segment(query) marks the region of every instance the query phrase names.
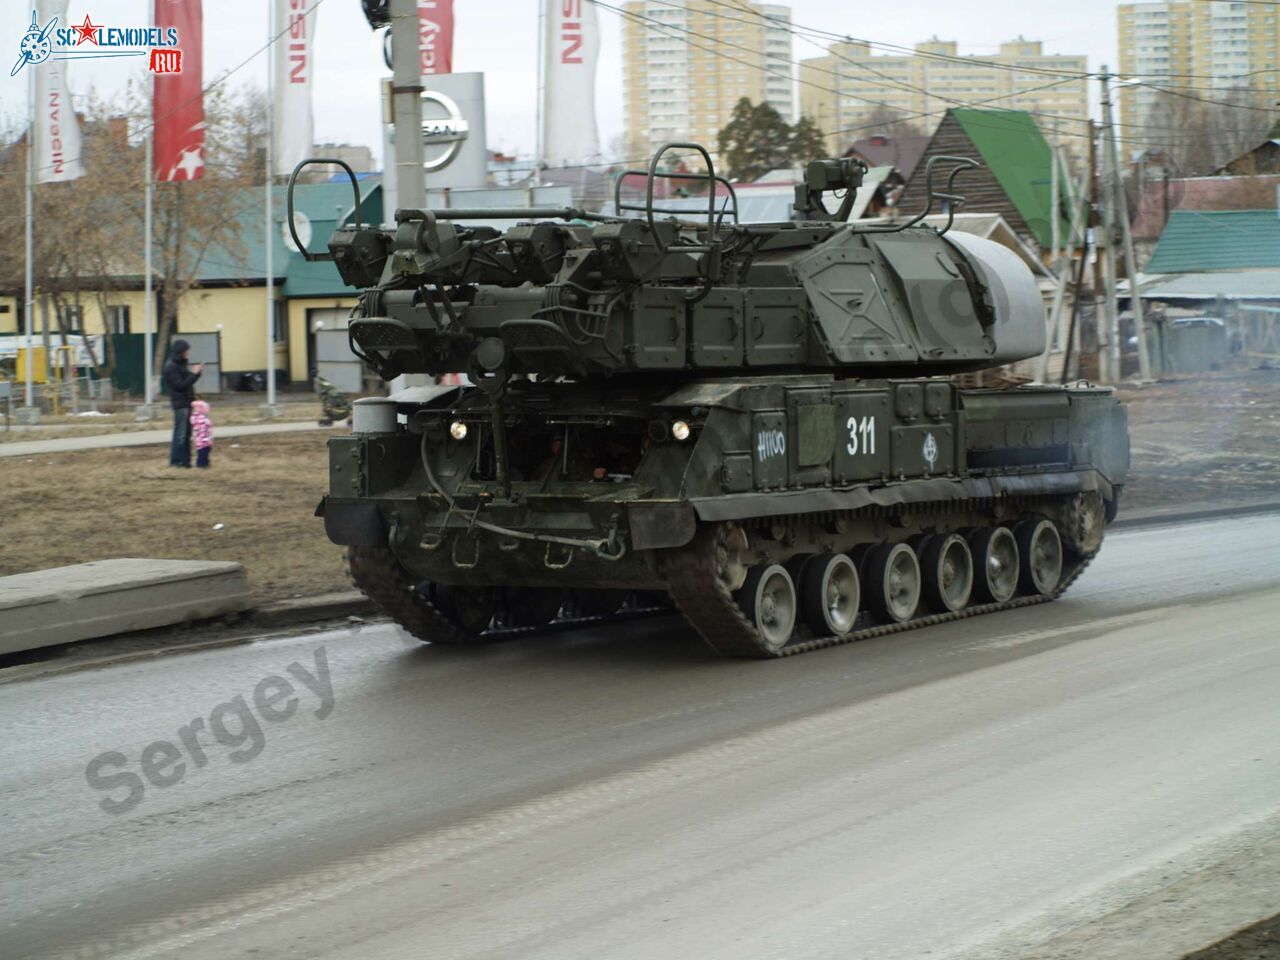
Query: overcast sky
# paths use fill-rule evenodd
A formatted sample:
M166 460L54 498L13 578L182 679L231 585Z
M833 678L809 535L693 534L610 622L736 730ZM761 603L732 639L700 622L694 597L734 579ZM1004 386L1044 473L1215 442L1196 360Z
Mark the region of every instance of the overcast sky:
M1091 70L1105 63L1115 66L1116 0L1076 0L1072 4L1045 0L910 0L884 4L843 0L791 0L794 23L907 46L934 35L959 41L962 53L992 54L999 42L1019 35L1044 41L1046 53L1087 54ZM534 145L536 78L536 29L538 0L455 0L456 30L454 70L485 72L489 146L529 153ZM380 35L369 30L358 0L324 0L317 12L315 126L317 140L365 144L380 153L379 79L387 73L382 61ZM206 84L262 47L267 36L265 0L205 0L205 80ZM601 140L606 151L622 127L620 27L616 14L598 9L604 39L596 94ZM68 21L79 24L89 12L95 25L143 26L147 17L147 0L70 0ZM122 88L131 73L140 75L134 61L102 60L73 63L69 73L73 94L93 88L108 96ZM30 20L30 4L21 0L0 0L0 48L17 57L19 40ZM11 123L26 117L26 72L12 79L0 70L0 110ZM266 85L265 53L241 69L229 82ZM819 55L820 49L797 37L792 48L794 60Z

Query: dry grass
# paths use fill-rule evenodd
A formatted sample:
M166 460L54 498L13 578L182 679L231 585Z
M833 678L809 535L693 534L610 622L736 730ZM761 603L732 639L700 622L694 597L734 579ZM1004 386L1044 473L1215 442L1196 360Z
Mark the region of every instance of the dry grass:
M244 565L255 593L261 600L302 596L349 588L339 548L329 543L313 510L327 486L326 432L310 432L228 440L215 444L211 470L168 468L166 446L152 446L0 459L0 486L7 500L0 521L0 575L120 556L241 561Z

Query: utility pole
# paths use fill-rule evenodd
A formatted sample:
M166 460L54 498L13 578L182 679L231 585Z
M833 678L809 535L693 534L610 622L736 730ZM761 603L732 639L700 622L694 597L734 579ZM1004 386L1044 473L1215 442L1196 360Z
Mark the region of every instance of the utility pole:
M424 91L420 53L418 0L389 0L392 70L392 118L395 160L396 206L401 209L425 209L427 205L424 160L422 95ZM431 384L435 378L425 374L405 374L388 383L388 393L392 395L410 387ZM392 210L387 219L395 217Z
M417 0L390 0L390 19L393 79L392 94L392 121L394 126L397 205L404 209L423 209L426 205L421 95L423 90L419 49L419 33Z
M1109 384L1120 380L1120 358L1116 293L1116 265L1114 245L1113 196L1104 167L1097 194L1102 215L1102 241L1099 245L1104 259L1103 288L1101 302L1102 307L1098 315L1099 379Z
M545 0L539 0L538 27L538 43L535 144L534 168L531 182L533 187L541 186L541 165L544 146L544 136L543 125L545 121L545 110L544 103L546 84L546 65L545 61L547 46L546 30L547 26ZM535 205L530 192L529 201L530 205Z
M1055 125L1053 132L1053 139L1050 145L1050 205L1051 249L1050 266L1052 270L1057 271L1059 267L1058 263L1060 242L1059 203L1058 132Z
M1108 148L1107 157L1111 172L1110 191L1114 217L1118 219L1124 246L1126 271L1129 281L1130 299L1138 351L1140 375L1143 380L1151 379L1151 367L1147 344L1143 307L1137 280L1136 260L1128 216L1127 201L1122 184L1117 142L1113 123L1109 84L1110 76L1104 64L1099 78L1101 85L1101 101ZM1113 278L1111 287L1114 293L1115 283ZM1114 255L1110 259L1114 264ZM1118 351L1118 346L1112 350Z
M1066 293L1073 271L1074 251L1078 244L1083 258L1086 247L1084 240L1087 225L1084 221L1087 204L1086 192L1088 183L1088 171L1083 175L1077 203L1064 162L1062 167L1070 210L1069 230L1064 255L1060 260L1057 254L1059 229L1058 230L1057 177L1053 177L1054 184L1051 211L1054 225L1053 262L1057 277L1054 299L1050 310L1046 336L1046 349L1041 359L1039 379L1043 384L1049 382L1050 363L1055 344L1063 353L1064 372L1070 352L1064 341L1067 334L1064 321L1064 306ZM1060 147L1053 148L1054 171L1063 160Z

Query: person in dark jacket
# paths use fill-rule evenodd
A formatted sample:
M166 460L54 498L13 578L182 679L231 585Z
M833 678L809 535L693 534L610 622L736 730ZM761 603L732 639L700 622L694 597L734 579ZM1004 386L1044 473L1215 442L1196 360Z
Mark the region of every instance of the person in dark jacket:
M170 455L170 466L189 469L191 456L190 441L191 437L190 410L194 395L194 385L203 371L203 364L196 364L189 367L187 355L191 346L184 340L178 339L172 345L170 356L163 368L162 377L169 393L174 415L174 424Z

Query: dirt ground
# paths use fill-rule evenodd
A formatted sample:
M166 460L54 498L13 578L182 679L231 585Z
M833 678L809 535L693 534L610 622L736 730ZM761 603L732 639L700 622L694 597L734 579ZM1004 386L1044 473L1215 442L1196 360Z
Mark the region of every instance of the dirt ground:
M344 574L341 549L329 543L313 510L327 487L326 431L224 440L215 444L210 470L168 468L166 446L150 446L0 459L0 486L6 501L0 520L0 575L114 557L233 560L243 563L256 596L265 600L310 595L351 588Z
M1181 960L1280 960L1280 916L1275 916L1250 926L1215 944L1184 956Z
M1168 507L1186 503L1230 503L1280 498L1280 370L1251 370L1209 374L1146 385L1121 388L1118 392L1128 407L1132 450L1131 479L1124 492L1121 509Z
M7 502L0 518L0 575L114 556L141 556L186 559L232 559L245 564L255 593L264 601L347 589L340 549L329 543L312 511L327 486L325 432L310 432L225 440L215 445L212 470L175 470L166 466L167 448L152 446L0 460L0 488ZM1257 370L1123 388L1121 395L1129 407L1134 467L1121 510L1280 498L1280 371Z

